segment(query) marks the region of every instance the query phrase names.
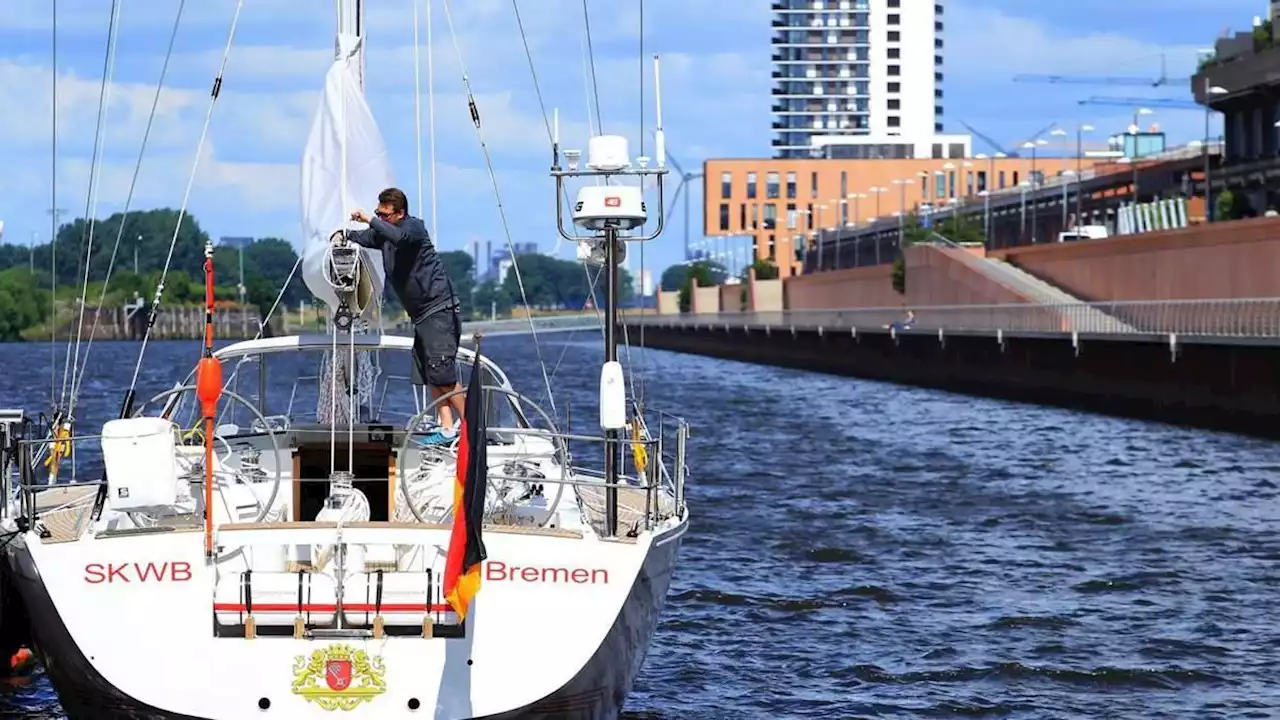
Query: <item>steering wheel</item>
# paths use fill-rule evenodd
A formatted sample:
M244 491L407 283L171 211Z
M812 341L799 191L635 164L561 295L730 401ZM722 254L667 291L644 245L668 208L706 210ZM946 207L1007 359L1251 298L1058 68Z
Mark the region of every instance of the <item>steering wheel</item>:
M276 432L272 429L260 411L249 401L235 392L223 390L222 395L246 407L262 424L270 441L274 455L277 459L275 465L274 480L269 497L265 503L261 503L261 510L254 523L261 523L269 513L277 497L283 480L282 463L279 462L281 447L278 441ZM163 392L144 402L132 416L141 418L145 409L152 404L171 397L195 391L196 385L183 385ZM230 560L243 550L241 549L220 558L220 562L224 559ZM227 446L229 458L231 451L230 445L223 438L223 443Z
M479 390L483 393L497 393L507 397L519 404L526 403L535 409L550 430L544 434L549 435L560 459L560 477L558 482L552 480L557 486L555 497L547 506L544 517L537 523L537 527L545 527L554 515L563 495L568 479L567 465L568 449L565 440L559 433L553 421L540 407L518 392L501 387L485 385ZM409 476L405 471L405 461L414 433L410 430L406 430L403 443L397 456L397 477L406 479L398 484L402 498L414 518L420 523L427 524L409 494ZM415 428L427 416L434 413L436 408L456 395L464 394L465 390L460 388L449 392L438 398L409 420L406 428ZM542 437L542 431L536 434Z

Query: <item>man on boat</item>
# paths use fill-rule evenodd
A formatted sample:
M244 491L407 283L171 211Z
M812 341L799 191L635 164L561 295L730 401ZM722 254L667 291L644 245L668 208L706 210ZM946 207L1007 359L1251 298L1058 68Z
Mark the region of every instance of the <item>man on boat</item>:
M435 399L460 388L456 358L461 337L460 305L451 282L422 220L409 215L407 197L401 189L389 188L378 194L378 205L373 217L358 209L351 213L351 219L369 225L367 229L346 234L347 238L361 246L381 251L387 281L396 294L414 326L413 358L414 384L429 386ZM464 397L460 393L438 407L439 428L426 437L426 443L445 444L457 439L454 411L460 420L464 406Z

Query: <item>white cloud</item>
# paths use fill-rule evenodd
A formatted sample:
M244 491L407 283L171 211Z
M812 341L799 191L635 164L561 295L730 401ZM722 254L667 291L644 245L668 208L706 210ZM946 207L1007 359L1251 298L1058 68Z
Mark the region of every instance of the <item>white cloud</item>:
M769 5L761 2L727 4L727 0L645 0L645 57L640 58L638 1L590 0L595 66L606 130L628 135L639 152L641 69L645 88L643 123L652 129L654 100L649 55L662 52L664 109L669 148L690 172L706 157L763 155L769 153ZM333 4L278 0L246 1L192 202L192 211L214 234L298 235L298 163L332 51ZM1000 138L1011 140L1053 120L1066 124L1086 118L1103 128L1123 114L1076 106L1079 97L1107 93L1107 88L1013 85L1012 73L1080 72L1082 57L1108 74L1145 74L1125 61L1164 52L1183 53L1190 45L1171 48L1112 32L1072 33L1027 17L1034 9L999 13L988 0L947 5L946 121L966 120ZM545 250L554 246L554 189L545 171L550 159L546 133L510 0L450 0L450 10L516 240L538 240ZM45 232L44 217L14 220L20 208L47 206L50 62L33 49L48 26L48 9L39 3L0 0L0 41L9 28L28 38L21 57L0 52L0 105L23 110L0 114L0 151L13 165L0 171L0 211L18 238L26 224ZM135 201L137 207L178 206L209 99L208 86L220 62L234 0L190 0ZM471 125L453 38L437 0L433 28L441 237L446 247L460 247L472 236L505 242L494 206L490 180ZM95 0L62 0L60 103L63 205L81 212L92 143L108 4ZM118 77L108 118L108 152L102 182L104 207L124 199L175 7L157 2L156 7L125 5ZM368 3L367 95L393 155L400 186L417 198L414 138L413 52L410 2ZM589 97L584 85L581 0L520 0L519 7L548 112L558 107L565 146L585 146ZM1186 94L1175 86L1161 94Z

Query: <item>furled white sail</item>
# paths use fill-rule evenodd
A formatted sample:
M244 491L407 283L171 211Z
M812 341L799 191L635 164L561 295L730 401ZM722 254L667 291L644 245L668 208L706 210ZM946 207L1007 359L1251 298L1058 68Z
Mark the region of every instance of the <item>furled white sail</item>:
M328 251L331 235L344 228L357 229L364 227L348 220L352 209L361 208L372 214L379 192L395 184L385 144L365 99L361 83L360 37L340 33L338 57L328 72L323 93L312 126L302 162L301 192L304 239L302 268L304 281L313 294L332 308L338 307L339 299L327 277ZM375 303L382 291L384 276L381 258L376 252L362 248L357 297L350 310L357 315Z

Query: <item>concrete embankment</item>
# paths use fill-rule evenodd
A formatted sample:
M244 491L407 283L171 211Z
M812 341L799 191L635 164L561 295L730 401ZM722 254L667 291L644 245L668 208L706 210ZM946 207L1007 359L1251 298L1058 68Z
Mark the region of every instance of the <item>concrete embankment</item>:
M1280 439L1280 342L1224 339L1183 340L1165 335L1088 336L1057 333L998 334L993 332L939 334L938 330L866 331L745 327L670 325L650 321L645 327L645 343L650 347L707 356L921 386L969 394L1064 407Z

